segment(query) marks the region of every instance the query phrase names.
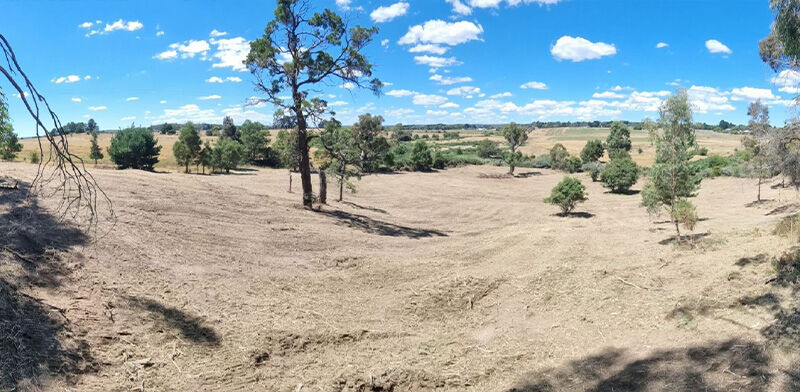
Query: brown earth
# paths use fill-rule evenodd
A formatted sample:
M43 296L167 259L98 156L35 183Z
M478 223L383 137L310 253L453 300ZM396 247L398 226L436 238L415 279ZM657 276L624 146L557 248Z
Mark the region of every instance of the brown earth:
M254 170L214 176L95 169L93 173L113 201L118 223L101 223L98 236L86 236L70 224L52 219L53 200L24 201L17 190L0 192L0 241L0 331L12 331L5 340L25 343L12 347L0 340L1 390L140 391L463 391L792 391L800 388L796 351L800 344L795 294L790 288L763 284L772 271L769 260L794 244L770 233L779 218L800 209L795 190L765 187L766 203L755 203L755 181L729 178L705 180L696 202L702 220L696 229L697 248L674 244L673 227L662 218L648 217L637 194L612 195L583 175L578 176L588 187L589 198L571 217L557 217L555 208L541 201L564 175L553 171L521 169L518 178L503 177L501 167L467 167L431 173L403 173L367 176L358 185L358 193L313 212L298 207L299 193L286 193L286 170ZM23 163L2 163L0 174L29 181L36 167Z

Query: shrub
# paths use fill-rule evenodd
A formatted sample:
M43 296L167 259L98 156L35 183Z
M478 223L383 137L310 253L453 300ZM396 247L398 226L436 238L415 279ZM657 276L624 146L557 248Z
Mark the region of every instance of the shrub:
M499 147L497 142L485 139L478 142L477 147L477 155L482 158L500 158L502 153L501 149Z
M616 150L630 151L631 149L630 130L628 126L621 122L618 121L611 124L610 131L606 143L606 149L610 152Z
M613 192L618 193L626 191L638 181L640 170L636 163L632 161L629 155L625 154L626 155L616 156L603 169L600 175L600 179L603 184Z
M214 147L212 151L212 167L223 170L228 174L232 168L234 170L241 161L243 157L243 147L240 143L230 138L221 138Z
M412 139L412 135L411 131L407 131L400 129L392 131L392 138L397 142L402 142L411 141Z
M567 215L573 210L577 203L587 200L587 196L585 192L585 186L577 179L569 177L566 177L552 189L550 197L543 199L545 203L557 205L561 208L563 215Z
M534 158L531 162L531 167L536 168L552 168L552 162L551 158L549 154L544 154Z
M772 264L773 267L778 276L778 281L782 283L796 283L800 277L800 248L794 247L782 255L778 258L773 259Z
M603 156L604 152L604 148L601 140L595 139L587 141L587 142L580 155L583 163L588 163L597 161Z
M638 154L642 154L643 153L643 149L640 147L638 147Z
M564 165L564 170L570 173L573 173L581 171L581 165L582 167L581 159L577 157L569 157L565 160Z
M417 140L412 148L410 162L413 170L422 171L430 170L433 163L433 161L430 150L426 142L422 140Z
M671 213L673 219L689 231L693 231L698 219L695 206L687 199L680 199L673 205Z
M120 169L126 169L128 168L146 170L152 170L157 162L161 147L157 145L157 140L151 131L143 128L131 128L122 130L112 137L110 146L108 149L109 157L114 164Z
M796 241L800 241L800 214L795 214L784 217L779 221L774 230L774 234L785 237L789 238Z
M30 163L36 164L40 163L40 156L39 151L30 151L29 154L29 159Z
M581 170L585 172L589 172L593 182L595 182L599 180L602 171L604 166L599 161L592 162L586 163L582 165Z
M557 142L551 149L549 153L551 162L551 168L556 169L563 170L565 167L566 161L569 156L569 154L565 147L561 144Z
M698 154L701 156L707 156L709 151L708 148L704 147L702 147L698 149Z

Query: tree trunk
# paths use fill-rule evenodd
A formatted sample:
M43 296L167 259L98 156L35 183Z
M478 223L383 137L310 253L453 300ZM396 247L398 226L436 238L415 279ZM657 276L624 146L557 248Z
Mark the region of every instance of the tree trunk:
M292 174L291 170L288 171L289 179L289 183L288 192L291 193L292 193Z
M344 175L341 175L339 181L340 188L339 191L339 200L337 201L342 202L343 200L343 189L344 179Z
M311 178L309 151L307 132L307 123L302 111L302 105L299 94L295 89L294 93L295 100L295 111L298 121L298 145L300 157L299 168L303 193L303 205L307 208L312 208L313 198L313 192Z
M326 174L324 170L320 169L319 172L320 189L319 190L319 202L322 204L327 204L327 179Z
M514 164L510 164L509 166L509 170L508 174L513 176L515 168Z
M188 162L185 166L185 174L188 174L189 172L189 166Z
M760 202L761 200L761 187L762 181L760 177L758 180L758 192L757 201Z
M683 240L682 239L679 227L679 222L675 219L673 219L676 228L677 238L676 236L678 244L679 243Z

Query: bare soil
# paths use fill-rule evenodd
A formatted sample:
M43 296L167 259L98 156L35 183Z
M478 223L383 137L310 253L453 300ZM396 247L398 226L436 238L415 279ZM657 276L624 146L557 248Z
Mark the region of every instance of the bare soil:
M504 177L502 167L466 167L431 173L403 173L367 176L358 184L359 192L312 212L299 207L299 188L288 194L286 170L251 170L212 176L96 169L92 172L112 200L119 219L113 228L103 222L97 236L85 235L70 223L52 219L53 200L25 201L14 191L0 192L0 331L17 346L2 344L0 390L141 391L513 391L792 391L800 389L797 354L800 341L796 295L790 287L763 283L773 272L769 261L793 245L790 239L771 234L777 220L800 209L795 189L763 187L764 202L755 204L755 181L729 178L705 180L696 202L701 221L695 231L696 247L675 244L673 227L663 218L648 216L637 194L613 195L584 175L577 176L588 186L589 199L567 218L541 201L564 175L554 171L521 169L519 178ZM23 163L2 163L0 173L29 182L35 166Z

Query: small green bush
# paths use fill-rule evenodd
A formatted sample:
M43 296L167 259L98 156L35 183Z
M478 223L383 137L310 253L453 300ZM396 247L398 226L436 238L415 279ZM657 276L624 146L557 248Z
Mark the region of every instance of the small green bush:
M794 247L779 257L772 260L772 265L778 277L778 281L782 283L796 283L800 277L800 248Z
M598 181L601 175L603 168L603 164L597 161L593 161L595 162L591 162L583 164L580 170L584 172L589 172L593 182Z
M580 158L571 156L564 161L564 170L570 173L575 173L581 171L582 163Z
M497 142L485 139L478 142L477 147L477 155L482 158L498 158L502 156L502 152Z
M40 156L39 151L30 151L29 155L29 159L30 163L36 164L40 163Z
M566 161L569 156L569 154L565 147L562 144L558 143L551 148L549 154L551 162L551 168L560 170L564 170L566 165Z
M534 168L541 168L539 169L546 168L552 168L552 162L551 158L549 154L544 154L534 158L531 162L531 167Z
M623 156L616 156L605 166L600 174L600 181L613 192L618 193L625 192L638 181L640 170L636 164L626 152Z
M800 241L800 214L794 214L784 217L779 221L774 230L774 234L785 237L789 238L796 241Z
M587 200L587 196L585 192L585 187L577 178L566 177L552 189L550 197L543 199L545 203L557 205L561 208L563 215L567 215L573 210L577 203Z
M109 157L114 164L120 169L126 169L128 168L146 170L152 170L157 162L161 147L157 145L157 141L152 132L143 128L129 128L121 131L112 137L110 146L108 149Z
M236 168L243 158L243 146L237 141L230 138L221 138L215 145L211 154L211 162L213 168L223 170L227 173Z
M430 150L426 142L422 140L419 140L414 143L411 153L411 157L410 162L413 170L420 171L425 171L430 170L433 164L433 158L431 154Z
M596 162L603 156L604 152L604 147L601 140L597 139L587 141L587 142L580 155L583 162L584 163Z

